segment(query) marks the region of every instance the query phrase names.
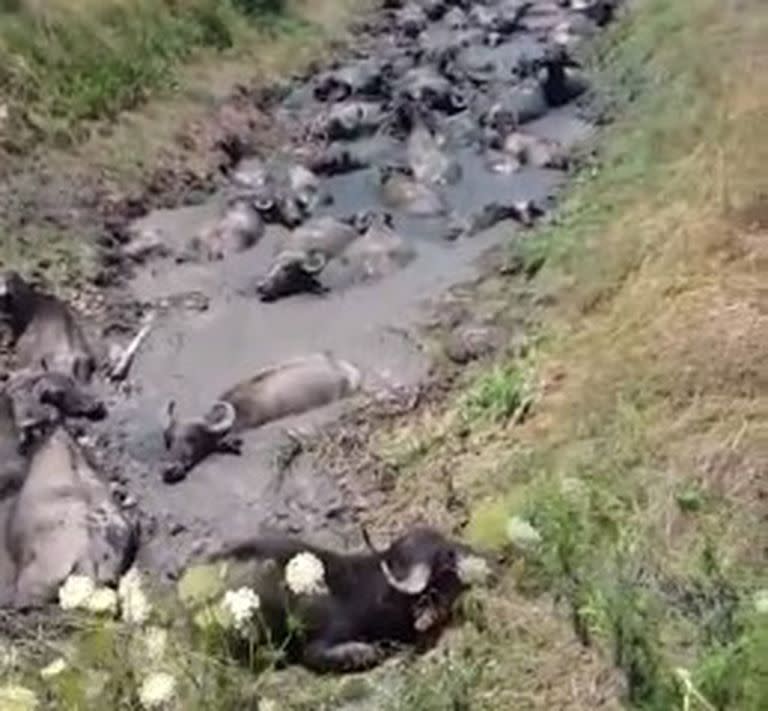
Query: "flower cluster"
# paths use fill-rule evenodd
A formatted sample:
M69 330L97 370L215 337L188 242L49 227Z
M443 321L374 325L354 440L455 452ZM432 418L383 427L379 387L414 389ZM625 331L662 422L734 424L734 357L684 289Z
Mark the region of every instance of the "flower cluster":
M483 584L487 582L490 576L491 571L488 563L484 558L474 555L464 555L459 560L457 566L457 574L462 583L470 586Z
M237 590L231 590L227 591L222 600L222 605L234 622L235 629L242 631L246 626L260 606L260 598L253 590L247 587L243 587Z
M0 709L7 709L10 711L34 711L39 708L39 702L35 693L31 690L25 687L13 685L0 686Z
M164 672L157 672L146 677L139 690L139 700L142 707L148 711L154 711L160 709L167 708L176 699L176 679L171 675Z
M118 588L118 595L121 605L123 621L132 624L141 625L146 622L151 611L151 605L142 585L141 575L136 568L132 568L120 581Z
M71 575L65 581L59 590L59 602L62 609L67 610L83 609L100 614L115 614L117 610L117 594L111 588L103 587L96 587L95 583L89 577L80 575Z
M322 561L315 555L309 552L302 552L293 557L285 567L285 578L288 588L297 595L304 595L321 594L327 590L325 582L325 571Z

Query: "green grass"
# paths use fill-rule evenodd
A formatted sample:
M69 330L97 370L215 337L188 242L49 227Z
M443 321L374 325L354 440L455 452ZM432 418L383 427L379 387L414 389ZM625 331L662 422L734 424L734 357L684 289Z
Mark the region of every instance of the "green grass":
M0 91L9 115L2 143L8 151L24 151L42 138L68 142L77 137L84 122L116 117L120 112L140 105L151 93L161 89L172 89L176 84L180 67L201 51L220 53L240 48L258 39L258 33L286 28L282 15L284 4L281 0L191 0L180 4L166 0L125 0L62 2L58 1L41 4L22 1L0 9Z
M412 432L430 446L400 481L401 495L428 509L429 480L441 481L447 470L472 511L467 534L471 541L507 552L514 588L535 606L551 598L571 625L573 635L624 676L623 704L636 709L755 709L768 707L768 614L755 605L755 595L768 588L766 511L760 480L768 444L768 404L762 384L768 325L759 307L768 259L762 245L768 228L767 116L768 8L755 0L734 7L706 0L648 0L597 46L591 58L609 91L603 102L617 119L603 137L599 163L582 171L553 225L514 245L513 260L523 273L537 273L525 288L554 296L555 304L538 310L546 335L532 360L505 360L480 373L457 395L419 420L396 427L387 441L407 442ZM497 649L511 679L475 679L474 695L516 693L526 682L513 678L513 660L500 649L510 646L531 652L528 641L496 631ZM511 550L506 528L513 515L531 524L541 537L541 546L523 553ZM511 429L507 424L529 390L536 372L536 398L525 421ZM456 415L473 423L471 436L442 426ZM556 685L553 658L545 658L534 674ZM543 694L529 708L547 708ZM590 707L571 698L569 708Z

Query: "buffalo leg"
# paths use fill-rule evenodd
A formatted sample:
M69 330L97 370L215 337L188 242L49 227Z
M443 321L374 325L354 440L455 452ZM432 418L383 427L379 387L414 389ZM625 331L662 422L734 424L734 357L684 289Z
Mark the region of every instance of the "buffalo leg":
M351 672L367 670L377 665L388 656L388 652L382 648L374 645L362 642L348 642L332 645L320 641L309 644L304 652L304 663L310 668L319 672Z

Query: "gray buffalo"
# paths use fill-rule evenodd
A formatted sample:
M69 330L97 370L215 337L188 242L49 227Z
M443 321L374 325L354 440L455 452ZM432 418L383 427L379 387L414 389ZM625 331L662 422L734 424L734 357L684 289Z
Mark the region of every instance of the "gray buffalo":
M244 251L255 245L264 234L265 226L262 218L252 201L244 198L235 198L228 205L221 216L204 227L201 232L193 237L184 256L193 260L204 259L209 261L220 260L228 255Z
M413 246L394 230L391 215L385 213L372 215L365 220L369 223L363 235L349 246L338 261L339 276L336 281L348 284L378 280L392 274L406 266L416 258L416 252Z
M11 509L7 524L6 545L16 570L14 601L17 607L26 608L43 604L52 600L61 585L70 574L84 574L100 584L114 584L130 563L135 552L136 531L113 501L107 488L96 473L83 452L67 432L60 428L43 441L37 444L30 461L29 472Z
M414 177L419 182L429 184L448 184L457 182L461 176L461 166L444 148L445 138L431 130L423 123L418 123L413 129L408 139L407 150L408 161Z
M17 366L35 371L41 368L53 372L61 372L83 382L89 382L95 370L96 360L92 350L73 312L67 304L53 295L41 292L24 280L16 271L6 271L0 275L0 317L8 323L15 341Z
M379 172L379 183L382 202L387 208L413 216L422 217L431 217L447 215L448 207L443 196L431 186L427 185L416 178L412 169L401 166L384 166Z
M39 372L20 371L12 376L6 386L4 396L10 400L16 429L19 434L19 443L24 448L29 447L35 440L49 432L66 418L85 418L95 421L105 419L107 412L104 402L70 376L60 372L37 371Z
M4 392L0 392L0 502L18 492L24 480L27 470L27 461L20 451L19 440L19 432L16 426L12 399Z
M164 432L167 457L162 470L163 479L169 484L182 480L191 469L211 453L222 450L239 453L239 440L235 437L236 433L261 426L270 422L325 406L355 393L361 386L361 373L355 366L328 353L318 353L267 368L223 393L202 420L178 421L173 404L168 409L169 420Z
M298 228L290 235L265 275L256 286L256 291L262 301L273 301L300 292L322 293L324 289L318 279L319 275L330 261L342 254L351 242L358 238L358 232L353 225L330 217L321 217L310 220Z

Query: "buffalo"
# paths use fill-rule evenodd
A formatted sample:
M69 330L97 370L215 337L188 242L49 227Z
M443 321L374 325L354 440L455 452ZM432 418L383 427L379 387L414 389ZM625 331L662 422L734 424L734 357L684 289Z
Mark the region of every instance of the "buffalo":
M183 479L192 468L210 454L218 451L240 454L241 443L236 434L292 415L296 415L324 406L353 394L361 385L361 372L352 364L326 353L318 353L264 369L251 378L239 383L221 395L204 418L180 422L176 418L174 401L170 403L168 409L168 422L164 430L164 439L168 457L161 470L165 483L175 483Z
M82 450L64 428L59 428L37 444L30 458L29 471L7 519L6 547L15 568L14 603L17 607L27 608L51 602L65 578L72 574L84 575L102 584L114 584L131 562L136 544L136 528L125 518Z
M299 663L317 672L350 672L368 669L380 663L400 645L425 646L431 643L449 620L453 605L471 583L490 574L488 562L463 544L449 540L434 528L418 527L400 536L383 550L376 550L365 535L370 551L343 555L296 539L281 537L259 538L227 546L205 559L209 564L225 562L228 566L239 567L238 584L251 586L260 596L260 613L272 641L286 640L287 661ZM321 578L314 589L298 588L292 582L290 569L297 556L310 556ZM297 623L299 632L291 634Z
M7 271L0 275L0 317L8 323L15 343L18 366L32 370L44 369L63 373L83 382L89 382L96 368L96 359L76 316L67 304L53 295L40 291L26 281L16 271Z

